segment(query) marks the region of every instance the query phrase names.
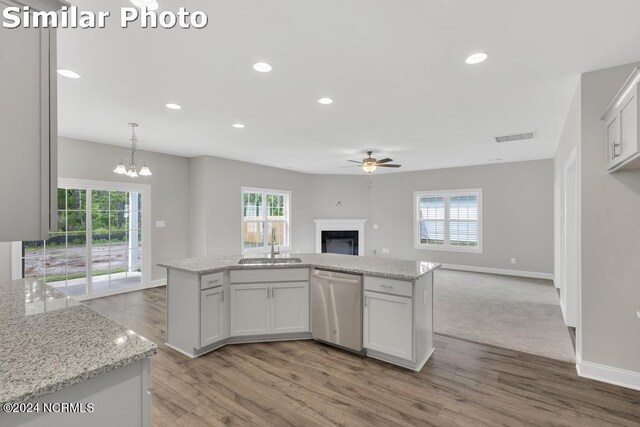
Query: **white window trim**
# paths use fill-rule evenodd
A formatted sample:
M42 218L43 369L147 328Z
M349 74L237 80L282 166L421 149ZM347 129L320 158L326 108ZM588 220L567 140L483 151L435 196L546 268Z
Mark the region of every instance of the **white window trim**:
M414 191L414 208L413 212L414 232L414 248L422 250L441 251L475 253L483 254L483 193L481 188L476 189L445 190L437 191ZM450 220L449 203L449 197L453 195L465 195L468 194L477 194L478 198L478 246L474 248L451 246L449 244L449 224ZM420 242L420 221L418 205L418 200L421 196L440 195L445 197L445 245L425 244Z
M244 247L244 193L260 193L274 195L285 195L285 207L288 241L288 245L279 247L279 252L290 252L291 248L292 235L291 224L291 213L292 195L291 191L270 189L251 187L241 187L240 198L240 246L242 254L259 254L270 253L271 249L267 235L267 228L265 225L264 230L265 235L264 237L265 247L248 249ZM263 202L266 204L266 197ZM266 205L265 207L265 216L266 214Z
M92 294L91 283L88 287L89 294L73 298L79 300L87 300L112 295L140 290L157 286L151 279L152 275L151 246L151 185L138 183L129 183L105 181L64 178L58 178L58 188L72 188L76 189L110 191L118 191L137 192L142 194L144 202L141 210L142 212L143 225L142 230L144 238L143 250L142 277L142 286L136 287L117 289L117 290L96 294ZM22 246L22 242L12 242L12 269L11 273L13 279L20 279L22 275L22 262L21 258ZM89 217L92 211L87 211L87 231L91 232L91 221ZM91 246L89 241L87 244L87 257L91 252ZM91 277L91 266L88 264L88 277Z

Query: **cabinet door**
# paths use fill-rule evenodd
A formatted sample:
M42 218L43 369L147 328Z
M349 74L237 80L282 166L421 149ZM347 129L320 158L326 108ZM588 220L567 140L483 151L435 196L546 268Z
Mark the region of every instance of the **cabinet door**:
M221 286L201 292L201 297L200 301L201 307L200 317L201 315L200 329L201 333L200 342L200 346L203 347L220 341L226 337L225 306L225 302L224 287Z
M268 334L270 330L270 310L269 297L270 285L263 284L230 285L231 296L230 323L230 335L235 336Z
M412 298L389 295L372 292L365 292L364 336L363 340L365 348L373 350L408 360L413 360L413 317Z
M308 282L294 282L292 283L276 283L272 284L271 297L271 333L309 332L309 287Z
M638 152L638 136L637 132L638 122L637 99L635 88L630 94L628 99L625 99L621 107L619 116L620 124L620 140L621 148L620 155L621 160L625 160Z
M0 100L0 126L2 130L0 152L6 160L0 170L0 197L5 207L0 214L0 241L37 240L49 238L50 220L56 225L57 204L56 200L57 190L57 137L55 109L57 105L55 95L56 85L55 68L55 30L19 27L14 29L6 29L0 26L0 81L2 85ZM0 2L0 10L5 7Z
M621 155L622 149L620 141L620 123L619 116L617 115L610 119L607 123L607 140L608 162L608 167L613 167L621 161Z

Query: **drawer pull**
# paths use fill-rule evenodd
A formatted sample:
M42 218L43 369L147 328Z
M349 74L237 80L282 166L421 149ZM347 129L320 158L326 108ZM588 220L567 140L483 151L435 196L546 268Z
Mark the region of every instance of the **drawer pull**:
M393 289L393 286L392 285L384 284L379 286L382 288L387 289Z

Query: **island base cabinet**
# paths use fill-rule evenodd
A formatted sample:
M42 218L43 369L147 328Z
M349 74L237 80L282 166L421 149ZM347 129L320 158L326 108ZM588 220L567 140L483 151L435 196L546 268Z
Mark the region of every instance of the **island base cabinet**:
M272 285L271 312L271 333L278 334L282 333L305 332L309 332L309 295L308 282L290 283L276 284Z
M264 284L251 284L235 285L230 285L231 293L231 311L230 336L257 335L269 334L270 330L270 285Z
M31 405L38 405L40 412L7 413L0 411L0 427L48 427L55 426L76 427L151 426L151 360L144 359L113 370L28 402ZM70 403L78 412L56 412L62 403ZM49 408L49 412L45 411L45 405Z
M365 291L365 299L363 333L363 345L365 349L372 350L407 360L413 360L413 302L411 298Z
M223 285L209 290L202 291L200 300L201 304L201 331L200 346L203 347L220 341L227 338L226 329L226 324L225 295Z
M309 332L309 307L308 282L289 282L285 283L251 284L231 284L231 321L230 336L236 336L279 334L301 332Z

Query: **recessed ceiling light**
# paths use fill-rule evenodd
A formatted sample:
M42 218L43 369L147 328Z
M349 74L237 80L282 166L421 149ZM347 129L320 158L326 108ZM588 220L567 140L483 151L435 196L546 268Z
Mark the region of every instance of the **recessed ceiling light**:
M479 52L468 56L465 62L468 64L473 65L478 64L484 62L488 57L487 53Z
M159 6L157 0L131 0L131 3L140 8L145 8L150 11L152 11L157 10Z
M173 110L178 110L182 109L182 106L178 104L173 103L169 103L165 105L167 106L166 107Z
M253 65L254 70L262 73L266 73L272 71L272 67L270 64L262 62L260 62Z
M245 125L240 123L235 123L237 124L233 124L233 127L237 129L241 129L245 128Z
M73 79L79 79L80 77L80 75L73 71L65 69L59 69L57 73L65 77Z
M325 98L321 98L317 101L321 104L326 105L332 104L334 102L333 99L326 97Z

